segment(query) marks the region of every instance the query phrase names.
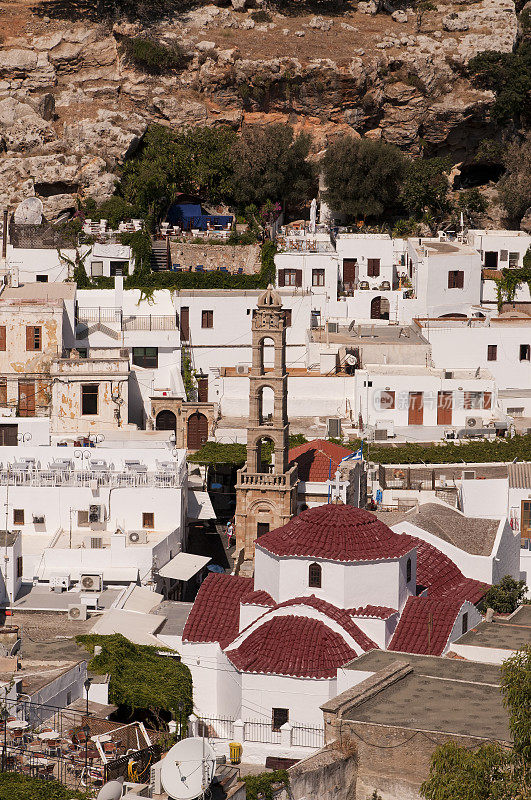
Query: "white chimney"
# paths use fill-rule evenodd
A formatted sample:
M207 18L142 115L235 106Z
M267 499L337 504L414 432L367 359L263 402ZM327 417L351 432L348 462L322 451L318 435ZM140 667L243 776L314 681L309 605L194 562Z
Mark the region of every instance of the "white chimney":
M121 309L123 305L123 285L124 281L123 276L115 275L115 309Z

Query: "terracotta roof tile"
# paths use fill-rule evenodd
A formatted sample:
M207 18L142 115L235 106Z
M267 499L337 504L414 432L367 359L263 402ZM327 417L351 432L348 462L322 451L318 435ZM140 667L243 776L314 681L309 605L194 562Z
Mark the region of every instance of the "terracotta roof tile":
M349 609L347 613L353 617L362 617L386 619L399 612L395 609L388 607L368 605L354 609Z
M227 655L236 668L242 671L316 678L334 678L338 668L356 657L355 651L350 648L339 633L334 632L321 621L306 617L288 616L277 616L265 622L248 636L237 649L227 651Z
M244 604L249 604L263 606L274 606L275 602L269 593L263 590L256 590L248 594L241 602Z
M473 603L477 603L483 596L488 588L488 584L464 577L458 567L444 554L434 546L422 540L411 537L417 547L417 583L428 588L428 596L431 598L448 596L452 600L469 600Z
M291 464L298 463L298 477L303 481L324 482L328 480L329 476L333 477L342 459L354 451L327 440L317 439L290 449L288 457Z
M410 597L407 601L388 649L394 651L418 654L424 654L440 656L443 652L456 619L463 604L462 600L458 599L454 600L447 598L443 600L420 597Z
M344 629L356 642L364 651L374 649L378 649L378 645L374 642L356 625L351 616L350 612L339 608L313 595L291 599L279 604L274 608L281 608L300 605L304 605L309 606L325 614L331 619L341 625Z
M350 506L337 504L330 504L309 509L294 517L284 526L264 534L260 539L256 546L279 556L301 556L351 562L371 560L393 559L404 555L412 550L417 540L406 534L397 534L372 514L364 510Z
M187 620L182 635L183 641L198 642L219 642L222 648L227 646L239 634L239 621L240 603L253 593L253 579L232 575L211 573L202 584Z

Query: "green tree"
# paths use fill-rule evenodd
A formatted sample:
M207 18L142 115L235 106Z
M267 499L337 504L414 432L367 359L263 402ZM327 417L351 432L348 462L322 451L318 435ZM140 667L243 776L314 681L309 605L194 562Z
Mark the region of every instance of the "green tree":
M405 159L397 148L384 142L367 139L355 139L350 136L343 136L328 148L322 161L322 166L326 187L324 198L333 213L357 219L380 218L393 207L399 194L401 184L405 171Z
M426 213L438 219L449 209L447 199L449 188L448 178L445 173L449 166L448 159L438 157L426 159L418 158L409 162L402 188L401 201L409 213L420 217Z
M437 6L430 0L413 0L412 5L415 13L416 25L417 32L421 32L422 24L425 14L429 11L437 10Z
M502 674L502 689L504 697L504 704L508 710L510 728L513 740L513 746L515 765L516 770L522 775L529 788L529 781L531 769L531 645L528 645L503 662L501 670Z
M515 142L508 147L504 156L506 171L498 183L498 194L501 202L507 213L509 220L513 225L518 226L522 218L531 206L531 134L528 133L525 139L521 143Z
M88 792L79 791L72 788L64 786L55 780L42 779L12 772L2 772L0 776L0 800L88 800L89 796Z
M297 209L305 206L317 191L317 177L315 165L308 160L312 138L306 134L295 135L292 126L277 123L265 126L253 125L244 127L241 137L234 142L232 149L232 161L234 188L233 195L235 202L241 207L253 204L260 206L268 201L283 201L291 208Z
M469 213L481 213L485 212L488 206L487 201L476 186L462 191L459 195L457 204L458 208Z
M525 38L515 51L506 53L494 51L485 51L478 54L469 61L467 69L474 83L482 88L493 90L496 94L496 99L491 112L493 120L504 125L511 119L518 125L531 123L531 104L529 100L531 89L531 41Z
M482 603L482 609L490 608L499 613L512 613L522 602L525 596L527 588L524 580L517 581L509 575L505 575L500 582L491 586L484 597Z

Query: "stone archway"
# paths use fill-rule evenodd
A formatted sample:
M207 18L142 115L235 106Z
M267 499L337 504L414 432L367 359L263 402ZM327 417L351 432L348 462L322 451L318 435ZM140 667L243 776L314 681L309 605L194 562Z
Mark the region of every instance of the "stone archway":
M157 430L170 431L176 432L176 415L172 411L168 410L162 410L157 414L155 422L155 426Z

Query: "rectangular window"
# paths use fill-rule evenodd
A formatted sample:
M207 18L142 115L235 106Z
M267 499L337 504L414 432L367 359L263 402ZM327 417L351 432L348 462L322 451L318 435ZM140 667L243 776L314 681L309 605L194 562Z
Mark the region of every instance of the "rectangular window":
M132 361L133 365L148 368L158 368L158 347L132 347Z
M18 386L18 415L27 417L35 415L35 381L19 381Z
M391 391L385 390L380 393L380 410L391 410L395 409L395 391Z
M530 359L531 349L529 344L521 344L519 350L519 360L522 361L529 361Z
M14 509L13 512L13 524L16 525L24 525L24 510L22 509Z
M518 266L519 258L519 253L517 252L509 252L509 268L514 268Z
M7 406L7 378L0 378L0 406Z
M448 289L457 288L463 289L464 285L464 271L453 270L448 272Z
M291 327L292 323L292 310L290 309L285 309L284 312L286 327Z
M88 510L79 510L77 513L77 521L78 527L88 527L89 523L89 514Z
M497 359L497 345L488 345L487 350L487 361L496 361Z
M26 326L26 351L40 351L42 348L42 331L41 326Z
M81 415L98 415L98 394L99 384L83 384L81 387Z
M0 351L6 351L6 327L7 326L4 325L0 326Z
M40 282L47 283L48 281L48 275L44 275L40 274L42 275L36 275L36 282Z
M508 260L508 252L509 251L501 249L503 250L500 250L500 256L499 260L504 262Z
M128 271L129 263L128 261L110 261L110 275L111 277L127 275Z
M202 312L201 327L204 328L209 328L209 329L213 328L213 310L203 310Z
M468 612L463 613L462 622L462 632L461 630L462 635L466 633L468 630Z
M368 265L367 270L368 277L379 277L380 273L380 259L373 258L369 258L367 261Z
M17 579L22 578L23 572L23 558L24 557L21 556L17 557Z
M284 270L284 286L296 286L296 270Z
M198 402L208 402L208 376L201 376L197 378L197 384Z
M259 537L269 532L270 528L270 524L266 522L258 522L257 525L257 537Z
M104 275L104 266L103 261L91 261L91 277L100 277Z
M279 731L283 725L289 721L289 709L283 708L272 708L272 731Z
M478 409L483 408L483 392L468 391L464 391L464 406L465 410Z
M325 269L312 269L312 286L317 286L321 287L325 285Z
M492 399L492 393L490 392L484 392L483 395L483 409L487 409L485 410L491 409Z
M522 546L525 546L526 542L531 539L531 500L521 500L521 534Z
M143 512L142 517L142 528L154 529L154 512Z

